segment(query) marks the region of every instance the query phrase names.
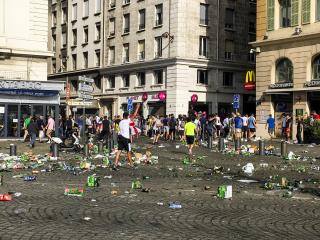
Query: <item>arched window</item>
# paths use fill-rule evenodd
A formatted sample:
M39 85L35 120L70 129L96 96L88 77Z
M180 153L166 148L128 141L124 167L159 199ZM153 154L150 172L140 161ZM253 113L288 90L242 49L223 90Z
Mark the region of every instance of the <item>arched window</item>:
M277 82L284 83L292 83L293 81L293 68L292 63L289 59L285 58L278 60L276 67L276 72Z
M313 79L320 79L320 55L318 55L314 60L312 65L313 73Z

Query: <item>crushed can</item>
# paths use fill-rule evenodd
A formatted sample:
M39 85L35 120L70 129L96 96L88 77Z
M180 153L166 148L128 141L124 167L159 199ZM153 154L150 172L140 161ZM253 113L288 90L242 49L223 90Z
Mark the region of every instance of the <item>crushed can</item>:
M84 194L84 189L80 188L65 188L64 195L69 196L83 196Z
M0 201L11 201L12 199L12 195L7 193L5 194L0 194Z
M36 180L36 176L25 176L24 179L24 181L35 181Z
M221 199L227 199L232 198L232 185L220 185L218 188L217 192L217 196Z
M132 183L131 188L134 189L142 189L142 185L140 181L138 180L134 180L136 181L132 181Z
M99 178L97 176L91 175L92 176L88 176L87 181L87 186L90 187L98 187L99 185Z

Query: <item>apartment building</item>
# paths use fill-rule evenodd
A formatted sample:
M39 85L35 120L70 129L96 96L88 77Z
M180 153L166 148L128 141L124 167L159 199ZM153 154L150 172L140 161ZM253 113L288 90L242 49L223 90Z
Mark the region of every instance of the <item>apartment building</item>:
M295 124L296 117L300 115L308 114L312 111L320 112L319 102L320 98L320 0L257 0L257 40L253 45L256 49L257 57L256 82L258 106L257 107L257 118L262 130L268 114L273 114L276 118L279 130L281 130L281 117L282 113L291 113ZM260 134L266 134L263 130ZM292 136L295 138L295 131Z
M47 59L53 55L48 49L47 39L48 33L48 2L45 0L1 0L0 3L0 137L11 138L18 138L24 135L23 126L24 119L27 115L42 116L52 115L58 120L60 99L59 92L64 90L64 83L50 82L47 81Z
M48 63L49 79L65 82L69 85L71 94L70 99L66 99L63 93L63 105L68 106L66 110L73 108L83 104L77 100L78 94L78 82L79 76L86 76L95 79L94 86L95 91L101 92L101 78L99 69L102 67L103 53L104 16L103 5L105 1L101 0L51 0L49 3L49 45L54 54ZM94 100L92 104L87 105L87 113L95 113L98 108L98 101Z
M67 71L50 75L55 80L58 76L65 81L71 77L81 74L88 76L96 76L96 88L95 97L100 113L106 113L110 115L120 114L127 109L127 104L129 99L133 100L134 105L139 102L142 106L140 113L146 116L150 114L186 114L191 108L211 113L218 112L222 114L233 110L232 103L234 93L241 93L240 111L255 112L255 92L245 90L243 86L247 70L254 70L255 53L250 53L248 42L255 40L256 5L255 1L245 0L236 1L229 0L108 0L104 2L101 27L104 31L101 54L102 68L96 68L92 65L72 73L69 69L72 48L68 44L71 40L67 37L66 57L70 57L67 61ZM95 0L88 0L90 8L89 18L95 18L94 13ZM83 4L83 0L66 2L69 7L75 2ZM77 46L79 62L81 53L85 51ZM73 23L67 24L69 34ZM89 45L95 46L91 39L89 33ZM191 96L196 96L197 101L191 101ZM94 53L96 48L92 48L87 52ZM56 60L60 54L57 48L56 53ZM56 5L56 11L62 8ZM57 39L56 47L61 40ZM57 13L58 20L61 13Z

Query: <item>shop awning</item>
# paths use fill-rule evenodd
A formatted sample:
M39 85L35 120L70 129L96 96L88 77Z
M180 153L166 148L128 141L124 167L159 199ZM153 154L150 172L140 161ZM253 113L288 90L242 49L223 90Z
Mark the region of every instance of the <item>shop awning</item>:
M289 94L293 92L305 91L309 92L314 91L320 91L320 87L311 87L307 88L291 88L275 89L269 89L263 92L266 94Z

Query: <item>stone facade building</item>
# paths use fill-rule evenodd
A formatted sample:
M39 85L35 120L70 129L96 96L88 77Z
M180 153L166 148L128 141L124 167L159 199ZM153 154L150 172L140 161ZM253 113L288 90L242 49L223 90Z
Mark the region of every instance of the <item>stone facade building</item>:
M49 78L75 81L80 74L95 78L95 91L94 95L97 102L96 110L111 115L120 114L127 109L128 99L132 99L134 104L138 102L142 103L141 113L145 116L149 114L186 114L192 108L213 113L218 112L222 114L232 111L233 93L241 93L240 111L255 112L255 94L244 90L243 85L245 77L247 71L254 69L255 54L250 52L249 41L255 41L256 1L243 0L239 1L227 0L156 0L108 0L103 2L101 17L101 28L103 32L103 41L101 45L101 67L93 65L84 68L80 63L75 70L71 70L71 56L72 48L69 35L65 49L67 59L66 72L51 73ZM60 9L59 4L71 5L77 3L78 7L82 8L83 0L57 1L56 12ZM77 19L77 27L68 20L67 30L70 34L76 27L79 33L79 24L83 24L84 19ZM88 52L93 53L98 45L92 44L93 39L89 33ZM77 59L83 58L84 46L77 44ZM95 18L94 11L89 11L88 19ZM89 0L90 9L96 4L96 0ZM89 29L94 27L96 20L88 24ZM59 55L60 49L56 49L56 65ZM197 98L197 102L190 102L193 95ZM55 30L57 37L59 31L58 26ZM94 60L89 58L88 65Z
M15 138L23 136L23 122L25 117L29 114L37 116L42 115L42 116L51 115L58 120L59 111L60 97L59 92L64 90L64 84L61 82L47 82L47 59L53 55L48 49L48 1L44 0L0 0L0 137L13 137Z
M256 49L257 56L256 65L256 86L258 106L257 107L257 119L260 125L258 128L260 135L266 134L263 126L265 123L267 115L271 113L275 115L279 132L281 129L281 113L287 113L292 114L294 123L298 115L310 114L311 111L320 111L320 107L319 103L320 97L320 0L293 0L289 1L285 0L281 1L275 0L257 0L257 40L253 45ZM295 138L295 124L293 124L293 138Z

